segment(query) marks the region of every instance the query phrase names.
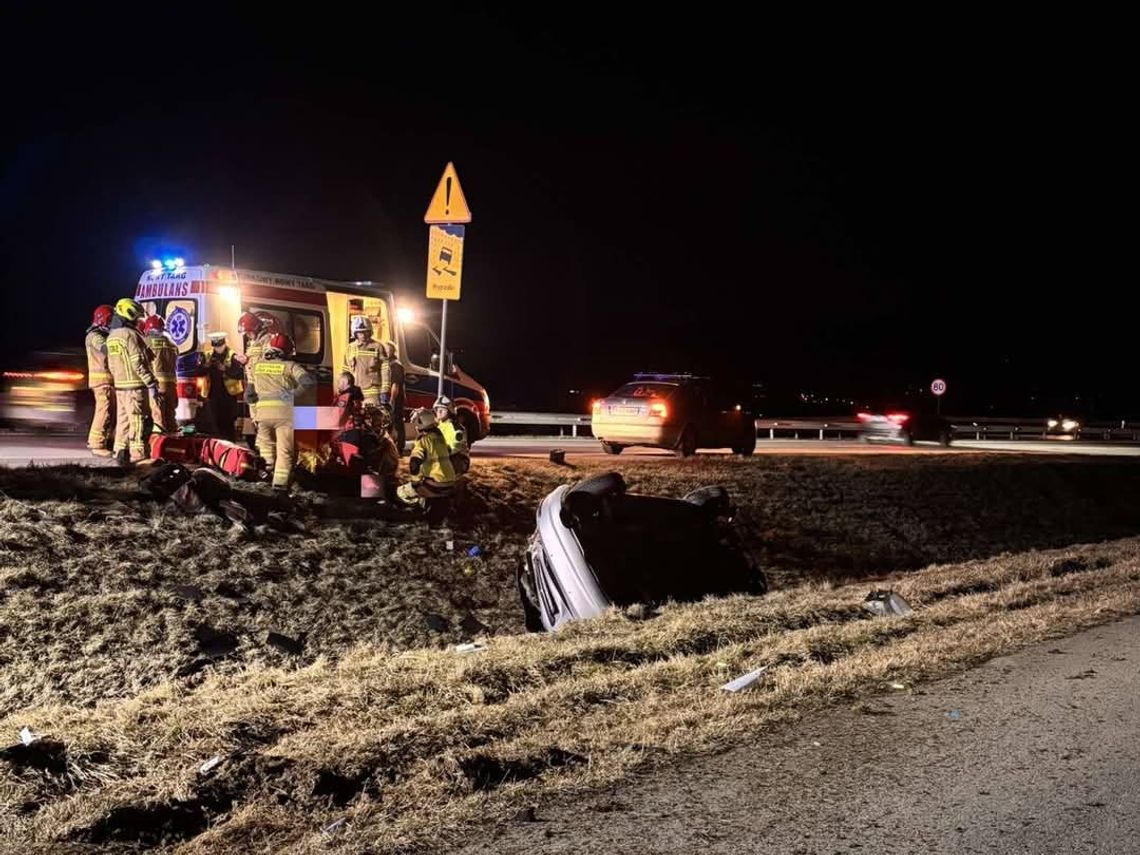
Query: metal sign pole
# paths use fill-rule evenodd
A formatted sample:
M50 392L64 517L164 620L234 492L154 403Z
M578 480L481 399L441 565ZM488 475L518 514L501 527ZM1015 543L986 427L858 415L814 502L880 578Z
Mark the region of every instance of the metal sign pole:
M440 343L439 368L439 377L437 397L444 397L444 378L447 366L446 334L447 330L447 312L448 300L442 299L442 313Z

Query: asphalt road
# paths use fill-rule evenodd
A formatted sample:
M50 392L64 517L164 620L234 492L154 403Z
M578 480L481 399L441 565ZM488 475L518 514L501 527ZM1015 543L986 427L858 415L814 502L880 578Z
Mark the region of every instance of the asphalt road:
M913 692L880 697L859 710L846 708L810 717L775 733L740 734L743 747L654 772L622 788L538 808L535 821L503 824L458 851L468 855L655 853L855 853L1134 853L1140 850L1140 719L1135 701L1140 688L1140 618L1132 618L1059 641L1047 642Z
M1054 441L959 441L948 450L934 444L918 444L913 447L881 444L866 444L845 440L759 440L757 454L794 454L799 455L844 454L880 455L885 454L928 454L993 452L1035 454L1066 454L1140 456L1140 445ZM604 459L614 462L631 458L674 458L670 451L629 447L618 458L604 454L599 444L593 438L523 437L490 437L477 443L473 450L475 457L546 458L552 449L563 449L571 456ZM84 436L9 433L0 435L0 466L57 465L72 463L91 465L110 465L108 461L94 458L86 452ZM728 448L717 451L700 451L701 454L730 455Z

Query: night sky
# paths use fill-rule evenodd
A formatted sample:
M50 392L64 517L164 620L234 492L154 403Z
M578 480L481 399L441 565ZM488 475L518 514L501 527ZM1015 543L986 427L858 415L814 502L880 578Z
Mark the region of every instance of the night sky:
M366 16L269 13L259 17L187 4L157 13L153 4L136 12L43 18L7 7L3 55L6 111L0 172L0 270L4 315L0 356L11 365L28 349L80 344L93 306L129 293L148 259L165 250L195 262L228 263L232 242L241 267L335 278L379 280L422 300L427 234L422 215L446 161L455 162L475 219L468 229L462 300L450 314L450 338L464 367L488 387L495 407L578 407L566 392L605 393L635 369L693 370L821 394L886 397L944 376L950 383L949 410L1026 412L1028 397L1081 398L1100 413L1137 413L1132 271L1123 261L1132 222L1130 98L1121 99L1124 55L1086 39L1070 22L918 19L778 20L759 10L665 16L662 6L529 6L492 12L396 14L384 3Z

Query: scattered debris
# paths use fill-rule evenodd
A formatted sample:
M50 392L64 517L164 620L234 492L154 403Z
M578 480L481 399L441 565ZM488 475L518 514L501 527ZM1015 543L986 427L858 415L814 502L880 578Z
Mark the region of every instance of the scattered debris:
M450 631L450 624L446 618L441 615L434 613L424 613L424 622L428 629L434 632L443 633Z
M639 621L643 621L655 616L656 612L646 605L642 603L635 603L626 607L623 611L624 616L630 620Z
M171 590L174 595L180 599L192 602L200 602L204 595L203 590L197 586L182 584L172 585Z
M54 740L38 739L29 744L19 743L0 750L0 760L6 761L16 768L32 768L62 777L67 771L67 759L66 748L63 743Z
M822 746L821 742L817 741L813 741L813 744L812 742L813 747L822 747Z
M461 654L467 654L481 651L486 649L486 645L482 643L472 642L467 643L462 643L455 646L456 653Z
M327 836L332 836L344 830L347 825L347 820L344 816L321 828L321 833Z
M754 687L770 666L766 665L762 667L747 673L720 687L722 691L733 693L740 692Z
M453 533L450 528L440 528L439 533L444 543L444 547L446 551L450 552L454 551L455 545Z
M234 633L218 630L205 624L200 624L194 631L194 636L198 642L200 651L206 656L212 658L222 658L234 652L238 646L238 638Z
M906 690L907 686L905 684L898 682L893 682L888 684L890 689L901 690Z
M296 639L270 630L267 635L266 640L266 644L284 653L292 655L302 655L304 648L304 633Z
M40 737L32 732L29 727L25 726L19 731L19 736L21 743L25 746L30 746L35 742L39 741Z
M1097 674L1096 669L1089 668L1079 674L1067 676L1065 679L1070 680L1082 680L1094 678Z
M207 775L220 765L225 758L221 755L215 755L203 763L198 769L198 773L201 777Z
M881 616L890 615L908 615L913 611L907 602L899 595L893 591L876 589L871 591L864 600L862 607L872 614Z
M489 632L490 628L481 622L472 614L468 613L462 620L460 626L463 632L471 637Z
M961 711L954 709L956 710L950 710L947 714L947 718L951 721L956 721L960 720L961 716Z
M481 547L477 545L473 545L466 550L466 556L474 558L480 557L483 555L483 551Z
M559 465L565 465L565 457L566 453L564 449L558 448L550 451L549 456L550 462Z

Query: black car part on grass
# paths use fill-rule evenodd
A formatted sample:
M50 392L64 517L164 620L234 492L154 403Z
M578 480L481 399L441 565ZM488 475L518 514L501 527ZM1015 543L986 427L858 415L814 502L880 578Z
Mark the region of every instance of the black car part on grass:
M537 525L518 571L517 583L530 631L553 630L568 620L595 616L610 606L698 600L706 596L733 593L763 594L767 589L766 579L744 548L733 523L735 512L726 489L718 486L703 487L680 500L627 493L621 474L611 472L590 478L571 486L560 486L545 497L536 513Z

